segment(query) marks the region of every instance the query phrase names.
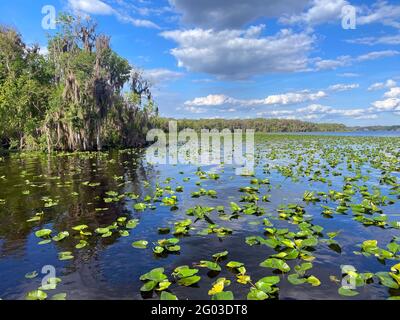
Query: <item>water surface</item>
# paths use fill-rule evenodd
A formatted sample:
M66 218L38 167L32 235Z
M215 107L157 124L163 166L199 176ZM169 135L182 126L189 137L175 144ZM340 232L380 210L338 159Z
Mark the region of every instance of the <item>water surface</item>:
M208 227L207 221L188 216L186 210L197 205L213 207L224 205L227 216L231 214L230 201L243 206L241 187L250 186L253 177L235 176L235 166L202 166L200 170L219 174L219 180L201 179L197 165L153 165L146 162L143 150L112 151L99 153L57 154L12 154L0 160L0 299L24 299L26 293L39 287L42 276L40 272L44 265L53 265L61 282L49 295L65 291L68 299L160 299L157 293L141 295L139 276L157 267L163 267L170 278L174 268L183 265L192 265L202 260L211 260L214 253L228 250L229 254L226 260L220 262L222 270L219 274L200 267L201 282L191 287L183 287L173 282L169 290L180 299L210 299L208 292L217 278L225 277L233 281L229 288L237 299L246 299L250 286L237 283L233 272L223 266L230 260L243 262L253 281L277 273L281 278L279 286L279 299L345 299L337 293L340 285L333 281L331 275L341 279L340 265L351 264L360 272L388 272L398 259L380 261L372 256L357 255L353 251L360 251L359 244L366 240L377 239L380 247L384 248L396 236L400 236L399 229L389 227L367 226L355 220L351 209L345 214L334 214L330 218L323 216L321 204L336 208L339 202L328 198L314 204L302 201L305 190L317 192L342 191L347 177L353 177L352 184L355 190L351 203L360 203L363 199L356 186L366 186L370 193L377 192L393 199L393 203L379 206L388 218L387 224L400 220L399 191L393 192L393 185L380 181L385 173L400 181L399 138L265 136L257 139L257 165L255 177L259 179L269 179L269 184L259 184L259 197L269 195L270 202L257 201L257 205L266 211L262 216L241 214L238 218L226 220L215 211L210 216L214 224L232 229L232 233L220 238L217 234L205 234L201 231ZM313 224L324 227L320 240L327 238L326 232L341 231L335 239L340 245L340 250L334 250L321 241L312 252L315 257L310 273L321 281L321 285L316 287L306 284L295 286L287 281L287 275L258 265L277 251L265 245L248 245L245 241L248 236L267 237L262 219L269 218L276 228L287 228L294 231L299 227L290 221L279 219L277 208L290 203L303 205ZM91 231L112 224L119 216L139 220L139 225L123 238L115 231L111 237L103 238L96 234L88 238L89 246L79 250L74 247L80 239L71 227L86 223ZM158 233L158 227L173 227L174 222L189 218L194 221L194 229L180 239L181 250L177 253L158 256L152 253L153 243L160 239L173 237L172 233L164 235ZM149 195L153 197L157 186L161 188L183 186L184 191L173 193L178 197L177 210L154 201L155 210L147 209L142 212L135 211L132 206ZM354 299L385 299L391 296L400 296L399 289L390 289L375 281L357 289L359 293ZM54 235L62 231L69 231L70 236L62 241L39 245L35 232L44 228L52 229ZM137 194L138 200L123 196L119 202L105 203L109 191L125 194ZM191 194L201 188L217 191L217 199L206 196L194 199ZM138 240L147 240L150 244L146 250L132 248L131 243ZM64 261L58 260L58 252L72 251L75 259ZM26 222L38 212L44 213L40 222ZM40 274L35 279L26 279L24 275L35 270ZM287 263L292 267L302 262L297 259ZM392 161L392 171L386 173L388 160ZM377 161L386 165L386 169L375 165ZM315 181L314 177L324 177L327 181ZM292 169L293 176L284 173Z

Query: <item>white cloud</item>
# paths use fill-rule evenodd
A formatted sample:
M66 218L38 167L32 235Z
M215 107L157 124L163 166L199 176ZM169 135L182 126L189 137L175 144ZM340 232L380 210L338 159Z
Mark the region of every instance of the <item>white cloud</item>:
M153 22L149 20L139 19L134 18L123 12L119 11L120 12L116 12L116 15L119 20L123 22L131 24L137 27L151 28L154 29L160 29L160 27L156 24Z
M314 37L306 33L294 33L289 30L283 30L272 36L260 37L260 25L258 28L252 27L245 30L225 30L221 31L198 29L168 31L161 34L164 38L174 40L179 46L171 50L171 54L178 60L178 66L183 67L190 71L211 74L224 79L244 79L257 75L279 72L293 72L305 70L308 66L308 55L312 48Z
M154 28L159 29L159 27L154 23L148 20L138 19L134 18L127 14L125 10L121 9L117 9L112 7L108 4L102 1L98 0L67 0L70 7L74 12L82 14L103 15L113 15L117 17L120 21L131 24L137 27ZM123 5L123 2L119 3Z
M354 118L357 120L370 120L377 119L378 117L378 115L376 114L372 114L368 115L364 115L356 117Z
M340 67L348 66L351 64L352 60L351 56L345 55L347 56L340 56L335 59L327 59L325 60L318 58L316 62L315 63L316 70L327 70L336 69Z
M145 78L151 82L151 83L156 84L174 80L176 80L183 77L184 75L183 73L172 71L167 69L159 68L157 69L148 69L144 70L143 74L144 78Z
M366 108L346 109L339 109L328 106L321 105L317 104L313 104L308 106L304 108L297 108L296 112L304 115L305 114L317 114L322 116L331 115L335 116L354 117L362 117L369 113L373 111L371 108L367 109Z
M356 83L352 84L339 84L331 85L328 89L330 90L339 92L340 91L345 91L354 89L359 88L359 84L355 84Z
M339 109L319 104L311 104L311 105L293 110L275 110L259 112L257 116L264 116L280 118L291 119L311 120L316 119L339 117L347 117L355 119L373 119L377 118L376 111L372 108L343 109Z
M346 72L348 73L342 73L338 74L338 76L350 78L357 77L361 76L360 75L356 73L352 73Z
M186 100L185 105L190 106L218 106L226 104L235 104L239 102L239 100L234 99L224 95L209 95L205 97L200 97L196 98L191 101L187 101Z
M310 101L315 101L323 98L328 95L323 91L314 92L304 91L299 92L291 92L283 94L275 95L271 95L263 99L248 99L250 100L237 99L223 95L209 95L205 97L199 97L194 99L190 101L186 101L184 105L191 106L211 106L236 105L246 106L277 105L286 105L300 103Z
M324 60L320 58L315 58L315 70L329 70L336 69L342 67L349 66L356 62L363 62L382 58L395 56L400 54L400 52L395 50L383 50L381 51L373 51L356 57L352 57L347 55L337 57L336 59Z
M280 22L290 24L303 23L309 25L315 25L328 22L336 22L340 19L342 12L342 8L348 4L348 2L344 0L313 0L311 5L306 12L296 15L286 15L280 19Z
M378 1L370 8L363 7L358 10L362 12L357 18L357 24L362 25L374 23L378 23L396 28L400 28L400 5L394 5L390 4L386 1Z
M380 44L391 45L400 45L400 34L396 34L398 35L388 35L377 37L366 37L351 39L346 40L346 42L356 44L360 44L367 45L371 46Z
M396 81L392 80L393 79L389 79L385 82L380 82L372 84L368 89L369 91L378 90L382 89L395 87L397 85Z
M400 87L391 87L389 91L384 94L385 97L391 98L395 98L400 97Z
M330 107L318 104L313 104L306 107L297 109L296 111L300 113L306 113L310 114L321 113L325 113L329 111L330 109Z
M390 57L395 56L400 54L400 52L395 50L386 50L382 51L377 51L371 52L359 56L354 60L362 62L363 61L374 60L385 57Z
M307 91L301 91L303 92L288 93L276 95L272 95L262 100L250 100L249 103L255 105L259 104L260 105L283 105L300 103L308 101L314 101L318 100L327 96L327 95L324 91L320 91L312 93Z
M400 87L391 87L389 91L385 92L384 97L387 99L376 101L372 103L373 107L380 111L386 112L387 111L400 111Z
M110 15L114 13L115 12L113 8L109 5L99 0L68 0L71 7L74 11L97 15Z
M388 99L379 101L375 101L373 104L374 107L379 110L384 111L389 111L400 110L400 99L396 98L390 98Z

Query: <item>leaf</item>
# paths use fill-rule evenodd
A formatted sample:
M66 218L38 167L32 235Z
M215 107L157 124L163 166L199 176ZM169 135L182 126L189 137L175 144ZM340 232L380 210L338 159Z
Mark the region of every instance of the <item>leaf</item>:
M242 284L246 284L250 282L251 281L251 277L247 275L243 274L238 274L237 277L237 282Z
M250 300L264 300L268 299L268 295L264 292L262 290L254 289L256 288L251 288L249 294L248 292L247 299Z
M208 295L213 295L222 292L224 290L226 278L219 278L215 283L214 281L213 286L211 290L209 290Z
M52 232L52 230L48 229L42 229L40 230L35 232L36 237L40 238L49 237Z
M244 264L240 262L235 261L231 261L229 262L225 265L229 268L236 269L241 267L245 265Z
M184 278L188 277L193 276L198 273L199 270L197 269L192 269L187 266L180 266L182 267L177 267L174 271L173 275L174 275L180 278Z
M232 292L230 291L224 291L213 295L212 298L212 300L223 300L227 301L230 300L234 300L234 296Z
M309 283L313 286L320 286L321 284L320 280L314 276L312 275L307 278L307 282Z
M284 261L280 259L274 258L271 258L267 259L260 264L261 267L271 268L273 269L277 269L283 272L288 272L291 270L288 264Z
M69 236L69 232L68 231L65 231L61 232L57 235L52 238L52 240L58 242L64 239Z
M209 261L202 260L198 266L201 267L205 267L213 271L221 271L221 268L217 263Z
M128 237L130 235L128 231L126 230L119 230L119 233L121 237Z
M398 289L399 287L399 285L393 279L388 272L379 272L375 274L379 279L381 284L387 287L394 289Z
M133 229L137 227L139 221L136 219L132 219L134 220L130 220L127 222L125 227L128 229Z
M158 283L162 281L167 279L167 277L164 273L164 268L157 268L153 269L149 272L145 274L140 277L140 280L147 280L154 281Z
M338 290L338 293L343 296L349 296L349 297L358 295L359 293L357 291L345 288L344 287L340 287Z
M41 290L35 290L28 292L26 296L26 300L45 300L47 297L47 293Z
M99 228L95 229L95 232L102 235L104 234L108 234L110 232L109 228Z
M169 287L169 286L173 283L169 282L167 279L162 281L158 284L158 288L155 289L158 291L162 291L168 289Z
M89 227L86 225L80 225L72 227L73 230L77 231L81 231L86 229Z
M220 252L212 255L212 256L214 259L218 260L223 257L226 257L228 255L228 251L222 251L224 252Z
M145 283L140 289L140 291L144 292L148 292L153 290L157 285L157 282L155 281L149 281Z
M58 300L56 301L66 300L67 294L65 293L60 293L53 295L51 298L51 300Z
M301 242L300 246L301 248L308 247L312 247L317 245L318 244L318 240L315 238L311 238L313 237L306 239L305 239Z
M58 255L59 260L63 261L66 260L70 260L74 258L74 255L73 257L72 252L67 251L65 252L59 252Z
M35 216L27 220L25 221L27 222L36 222L41 220L41 217L39 216Z
M190 286L200 281L201 279L201 277L196 275L196 276L189 277L178 280L178 284L184 286Z
M164 291L161 293L160 300L178 300L178 298L174 295L168 292Z
M32 279L37 277L38 276L38 272L36 271L32 271L32 272L25 274L25 278L28 279Z
M270 286L272 286L278 284L280 281L280 277L278 276L269 276L261 279L255 284L257 287L257 284L266 284Z
M295 273L296 274L290 274L287 279L288 279L289 282L294 285L298 285L303 284L307 282L307 279L303 278L300 278L299 274Z
M141 249L146 249L148 244L148 241L144 240L138 240L140 241L133 242L132 245L134 248Z
M134 209L137 211L144 211L146 208L147 207L145 203L138 203L134 205Z
M164 252L164 248L159 246L157 246L153 248L153 252L156 254L160 254Z
M77 249L81 249L87 246L88 244L88 242L84 240L80 240L80 242L74 247Z

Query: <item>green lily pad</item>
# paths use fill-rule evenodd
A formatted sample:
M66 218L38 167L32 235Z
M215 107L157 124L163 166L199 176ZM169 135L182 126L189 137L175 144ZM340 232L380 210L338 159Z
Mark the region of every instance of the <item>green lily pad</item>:
M138 240L140 241L133 242L132 245L134 248L141 249L146 249L148 244L148 241L144 240Z

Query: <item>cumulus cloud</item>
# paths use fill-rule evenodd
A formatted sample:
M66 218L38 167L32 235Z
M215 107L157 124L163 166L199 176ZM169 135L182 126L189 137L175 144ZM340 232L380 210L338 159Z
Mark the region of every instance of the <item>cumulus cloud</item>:
M154 84L157 84L174 80L176 80L183 77L184 75L183 73L161 68L156 68L158 69L148 69L144 70L143 75L147 80Z
M301 13L296 15L286 15L279 20L283 23L292 24L301 23L312 26L315 25L328 22L337 22L340 18L342 14L342 8L348 4L348 2L344 0L313 0L307 11Z
M293 72L306 70L308 63L308 56L315 38L306 33L295 33L285 29L272 36L264 37L259 36L263 25L242 30L228 30L216 31L212 29L203 29L177 30L160 33L164 38L174 40L179 46L171 50L171 54L178 60L178 66L183 67L190 71L211 74L224 79L246 79L255 75L279 72Z
M371 85L368 89L370 91L378 90L382 89L395 87L397 85L396 81L392 80L393 79L389 79L385 82L378 82Z
M392 98L400 97L400 87L391 87L389 91L384 94L385 97Z
M280 17L284 14L300 14L310 1L308 0L281 0L277 1L257 0L191 0L169 0L172 7L181 15L183 24L204 28L212 28L220 30L225 29L233 29L240 28L249 23L253 22L261 17L272 18Z
M213 106L236 105L246 106L279 105L286 105L300 103L310 101L315 101L324 98L327 94L323 91L314 92L304 91L299 92L291 92L283 94L273 95L268 96L264 99L248 99L250 100L237 99L224 95L209 95L205 97L199 97L194 99L190 101L186 101L185 104L187 106Z
M300 103L308 101L314 101L318 100L327 96L327 94L323 91L314 92L314 93L307 91L301 91L303 92L288 93L276 95L271 95L264 99L260 100L249 100L249 104L254 105L283 105Z
M383 111L390 111L399 110L400 112L400 99L396 98L391 98L387 99L373 102L373 106L377 109Z
M376 101L372 104L374 108L375 108L381 111L400 111L400 87L393 87L383 95L387 99Z

